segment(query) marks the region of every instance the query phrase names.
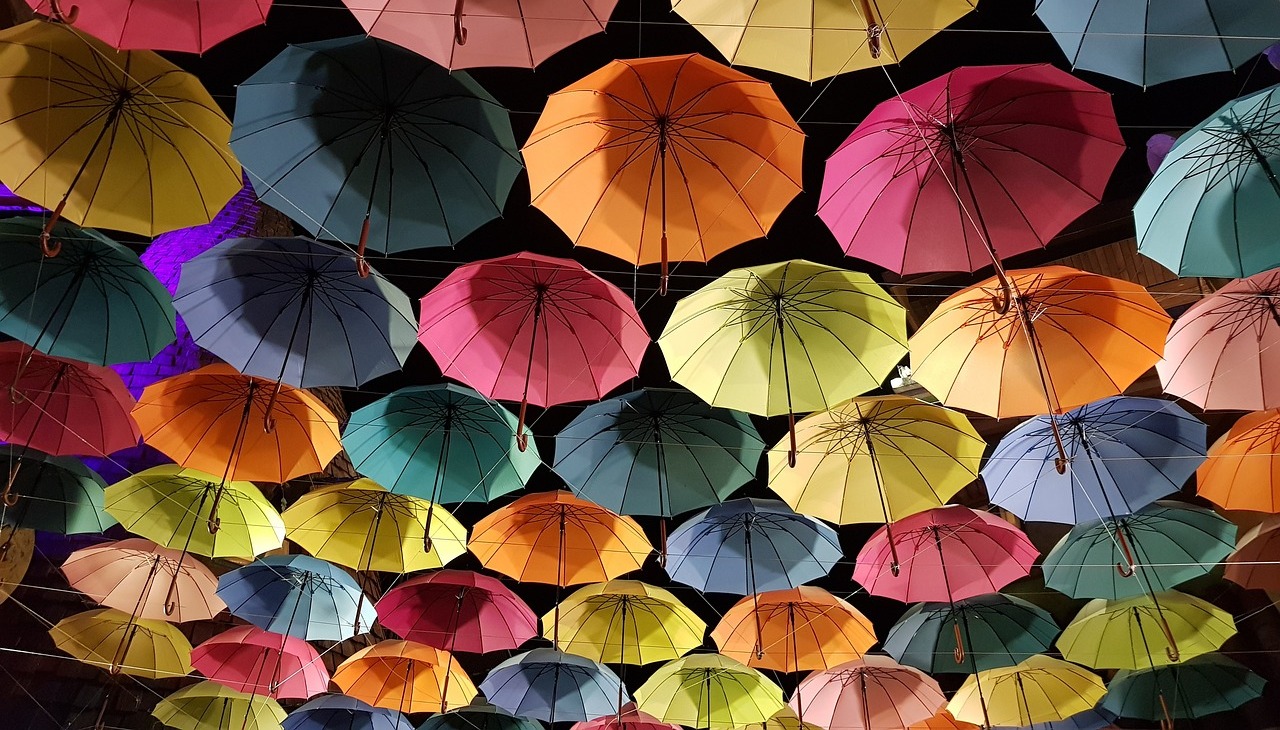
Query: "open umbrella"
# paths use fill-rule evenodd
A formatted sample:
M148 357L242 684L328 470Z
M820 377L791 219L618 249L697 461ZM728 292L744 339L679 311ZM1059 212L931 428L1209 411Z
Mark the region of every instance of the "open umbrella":
M72 553L62 564L61 570L70 585L100 605L135 615L139 618L182 622L212 619L227 607L217 595L217 577L201 563L193 559L184 560L182 552L160 546L146 539L129 538L83 548ZM164 589L176 574L176 586L169 597Z
M7 601L15 590L19 588L28 570L35 551L35 531L28 529L15 528L8 525L0 526L0 603Z
M813 673L801 681L789 704L800 716L828 730L877 730L888 727L906 727L933 717L946 705L946 699L936 682L919 670L901 665L884 656L868 655L858 660Z
M1062 720L1093 708L1106 693L1106 687L1097 675L1074 664L1038 653L1018 665L982 671L969 677L946 706L956 719L988 727L1003 726L1022 727ZM986 696L980 697L979 688Z
M945 708L931 718L911 725L906 730L980 730L980 725L959 721L954 718Z
M1208 457L1196 472L1197 494L1226 510L1247 510L1263 512L1280 512L1280 408L1246 414L1240 418L1208 449Z
M376 605L380 624L404 639L424 644L451 652L483 653L514 649L538 634L538 617L514 592L497 579L476 572L457 570L437 570L402 581L386 592Z
M378 617L373 605L365 602L361 588L349 574L324 561L303 555L278 555L264 557L220 576L217 595L227 604L232 614L247 621L261 629L302 639L339 642L368 631Z
M554 648L608 664L641 665L676 659L699 647L703 642L706 624L667 590L632 580L613 580L586 586L563 599L557 611L543 616L543 636L556 642Z
M110 608L100 608L78 613L63 619L48 629L56 647L82 662L106 669L113 675L122 674L152 679L180 677L192 672L190 660L191 646L179 628L164 621L144 619Z
M182 688L163 698L152 711L152 716L168 727L177 730L276 730L286 718L286 713L275 700L265 696L245 694L210 681L203 681Z
M1029 726L1020 726L1018 730L1113 730L1117 715L1098 706L1092 709L1077 713L1061 720L1057 720L1033 724ZM1000 730L1014 730L1008 726L1004 726Z
M342 695L331 695L317 697L291 712L281 723L282 730L412 730L413 724L401 713L394 710L374 707L360 700Z
M376 707L382 707L406 713L440 712L469 703L476 695L476 688L469 678L446 651L407 641L392 640L378 643L360 650L342 662L333 673L332 682L346 694Z
M1272 591L1280 591L1280 516L1272 515L1247 532L1239 536L1236 549L1225 561L1224 577L1242 587Z
M1174 591L1113 601L1096 599L1088 603L1063 631L1056 644L1065 659L1097 669L1140 669L1174 664L1219 649L1224 642L1236 633L1235 623L1230 614L1201 599Z
M912 607L890 629L884 640L884 650L900 663L932 673L970 673L1017 664L1033 655L1049 650L1060 630L1047 611L1020 599L996 593L992 593L950 603L927 602Z
M421 725L416 730L542 730L543 726L535 720L513 715L478 698L469 705L431 716Z
M741 599L723 616L710 635L720 653L753 668L792 672L826 669L861 658L877 641L873 627L869 619L848 602L833 595L824 589L810 586L800 586L796 588L764 592Z
M214 636L193 649L191 659L192 666L207 678L237 691L279 699L305 699L325 692L329 682L329 673L316 650L305 641L287 635L271 633L251 625L233 627Z
M494 705L513 714L550 723L569 721L580 722L620 712L620 702L627 703L630 699L617 676L605 666L592 660L553 649L539 648L510 658L493 668L479 686L480 692Z
M670 661L660 667L636 692L636 708L665 722L701 730L728 730L765 722L784 706L781 689L758 671L719 654L695 654Z
M1113 677L1101 707L1122 717L1160 721L1163 728L1172 728L1174 719L1193 719L1236 709L1262 696L1266 683L1263 678L1232 659L1219 654L1205 654L1174 666L1137 670L1121 670Z
M115 519L104 511L104 483L101 477L75 458L49 456L34 450L12 445L0 446L0 473L7 475L4 488L0 493L0 523L17 527L64 534L102 533L116 523Z
M70 3L65 0L27 0L27 4L38 13L56 18L74 19L75 28L101 39L115 48L162 50L203 53L224 40L241 32L265 23L273 0L183 0L177 4L164 0L112 0L89 3Z

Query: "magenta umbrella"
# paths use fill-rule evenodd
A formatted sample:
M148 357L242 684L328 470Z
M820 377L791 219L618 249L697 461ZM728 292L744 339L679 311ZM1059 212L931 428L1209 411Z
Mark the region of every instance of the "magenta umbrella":
M514 649L538 634L538 617L516 594L495 578L466 570L439 570L409 579L389 591L377 603L376 608L380 623L401 638L451 652L481 653Z
M191 656L191 665L207 678L236 691L279 699L305 699L326 692L330 678L324 664L316 650L303 639L265 631L255 626L236 626L214 636L193 649Z
M811 673L800 684L788 703L804 721L829 730L880 730L886 728L906 728L932 718L946 705L946 699L937 682L919 670L899 664L888 657L877 655L866 655L861 659L841 664L832 668Z
M569 402L598 400L615 387L638 374L639 363L651 340L632 302L621 290L587 270L575 261L526 253L461 265L421 299L418 337L445 374L494 399L520 401L517 443L524 450L526 410L528 403L543 407Z
M115 48L126 50L146 49L203 53L213 46L234 35L265 23L273 0L93 0L88 2L72 0L26 0L27 4L39 14L73 22L76 28L97 37Z
M859 552L852 577L872 594L908 602L953 602L997 591L1009 583L1028 575L1039 552L1022 531L993 515L961 506L946 506L915 514L892 523L892 540L901 561L901 571L895 571L888 530L884 526L877 530Z

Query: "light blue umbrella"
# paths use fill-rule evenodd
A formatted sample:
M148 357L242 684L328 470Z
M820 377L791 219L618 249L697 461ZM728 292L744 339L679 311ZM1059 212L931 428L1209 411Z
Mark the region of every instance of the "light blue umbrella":
M981 471L991 501L1025 520L1073 524L1105 517L1128 514L1179 490L1206 457L1206 426L1170 400L1117 396L1087 404L1057 417L1068 463L1060 464L1048 415L1025 420L1002 439Z
M798 514L781 501L758 499L735 499L712 507L687 521L672 532L668 541L668 573L673 580L703 591L741 595L792 588L826 575L843 556L838 537L831 527L813 518Z
M932 673L955 673L964 674L1016 665L1033 655L1048 651L1061 630L1047 612L1025 601L997 593L993 593L951 603L920 603L908 610L889 631L883 643L885 652L900 663Z
M0 492L0 523L11 526L69 535L100 533L117 524L116 520L104 511L104 491L106 485L102 478L76 458L50 456L38 451L13 445L2 445L0 449L0 474L5 486Z
M544 730L543 726L535 720L515 716L495 706L474 700L471 705L443 713L433 715L420 725L416 730Z
M1280 266L1280 238L1274 234L1273 223L1280 215L1280 96L1278 85L1230 102L1181 137L1165 159L1134 207L1138 251L1182 277L1246 277ZM1273 7L1280 12L1275 3L1256 3Z
M1097 707L1071 716L1062 720L1017 727L995 727L991 730L1104 730L1111 727L1117 718L1115 714L1101 707Z
M604 665L587 658L547 648L539 648L507 659L490 671L478 688L492 704L512 714L550 722L581 722L619 712L620 705L629 702L630 698L617 675Z
M1280 36L1280 4L1256 0L1169 0L1157 3L1150 0L1039 0L1035 12L1063 49L1073 69L1090 70L1146 87L1179 78L1233 69L1264 50Z
M219 577L217 595L226 603L232 614L264 630L308 640L342 641L370 630L377 617L373 604L365 601L363 591L349 574L328 562L303 555L278 555L264 557Z
M282 730L412 730L413 724L402 714L394 710L374 707L354 698L343 695L321 695L291 712L281 724Z

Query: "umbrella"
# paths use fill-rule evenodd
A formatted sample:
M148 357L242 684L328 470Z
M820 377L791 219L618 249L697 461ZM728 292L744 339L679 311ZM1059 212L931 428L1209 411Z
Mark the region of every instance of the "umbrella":
M360 650L342 662L333 673L332 681L343 693L372 705L405 713L444 712L451 706L465 705L475 697L477 690L469 678L446 651L407 641L391 640L378 643Z
M1089 602L1063 631L1056 644L1065 659L1098 669L1140 669L1173 664L1219 649L1224 642L1236 633L1235 623L1230 614L1201 599L1174 591L1114 601L1098 599Z
M0 473L7 474L4 490L0 492L0 524L63 534L102 533L117 522L103 510L103 490L106 486L101 477L75 458L50 456L18 446L8 445L0 447Z
M1175 666L1136 670L1121 670L1113 677L1101 707L1122 717L1160 721L1163 727L1172 727L1174 719L1193 719L1236 709L1262 696L1266 683L1263 678L1237 662L1221 654L1205 654Z
M632 702L622 708L618 714L608 715L592 720L575 723L570 730L678 730L679 726L661 721L647 713L639 711ZM539 728L522 728L519 730L539 730ZM465 728L458 728L455 730L468 730Z
M474 67L507 67L534 68L561 50L587 37L603 31L618 0L505 0L501 2L480 2L468 6L465 0L343 0L345 4L369 35L395 43L452 70Z
M7 385L9 396L0 399L0 441L27 447L55 456L93 455L100 456L136 446L140 437L139 427L130 415L134 401L119 375L108 368L42 354L19 342L0 342L0 383Z
M242 186L241 169L228 146L231 127L226 117L198 80L150 51L117 52L104 43L63 24L33 21L5 30L0 39L0 146L6 150L6 163L0 179L16 195L54 212L45 223L42 240L51 255L57 249L48 236L61 216L83 226L125 231L146 236L208 223Z
M535 720L514 716L501 709L477 699L467 706L431 716L421 725L416 730L543 730L543 726Z
M877 530L858 553L853 578L872 594L907 602L925 601L952 602L994 592L1029 573L1038 551L1021 531L1009 523L987 513L960 506L948 506L913 515L895 523L893 537L902 563L894 563L887 528Z
M144 619L110 608L101 608L78 613L63 619L48 629L56 647L82 662L107 669L112 675L123 674L152 679L179 677L192 672L190 660L191 646L180 630L165 621Z
M182 552L160 546L146 539L129 538L75 550L62 564L61 570L71 587L85 594L96 603L134 615L142 619L182 622L212 619L227 607L216 595L217 577L197 560L185 560ZM171 597L156 589L159 584L173 580L177 576Z
M303 639L339 642L368 631L377 617L374 607L365 603L362 589L347 573L326 562L304 555L279 555L264 557L220 576L217 595L227 604L232 614L264 630Z
M543 637L555 641L553 648L604 663L640 665L676 659L699 647L703 642L706 624L667 590L632 580L612 580L607 582L585 586L564 599L554 612L543 617Z
M346 251L305 238L234 238L221 243L183 263L179 287L173 302L196 343L242 373L307 388L321 386L357 386L382 375L399 371L415 342L415 324L409 297L377 273L362 278L345 260Z
M1208 574L1231 553L1235 545L1236 526L1212 511L1176 502L1155 502L1134 514L1082 523L1065 535L1045 558L1042 565L1047 586L1075 598L1123 599L1133 597L1149 591L1163 591Z
M1244 0L1210 0L1169 6L1159 13L1136 12L1122 0L1039 0L1034 12L1054 36L1073 69L1093 71L1146 87L1164 82L1212 72L1231 71L1266 49L1280 33L1280 8Z
M1235 422L1228 431L1209 448L1207 460L1197 469L1196 478L1197 494L1226 510L1247 510L1263 512L1280 512L1280 408L1246 414Z
M728 3L717 0L671 0L672 9L702 33L732 64L755 67L812 82L839 74L897 62L947 26L972 11L977 3L970 0L939 0L909 4L867 0L846 3L839 0L809 0L800 3L779 1L756 3L741 1Z
M1277 552L1280 548L1280 516L1270 516L1238 538L1236 550L1226 558L1224 577L1242 587L1269 591L1280 590L1280 561L1277 557Z
M1114 396L1090 403L1056 417L1039 416L1020 423L1001 440L981 472L992 502L1027 520L1074 524L1130 514L1179 489L1193 475L1205 456L1207 427L1176 404L1160 399ZM1061 463L1056 438L1060 438L1067 458Z
M673 580L705 592L728 593L746 596L760 592L793 588L826 575L842 557L838 536L832 528L817 520L794 512L781 501L761 499L736 499L712 507L685 522L672 532L668 544L669 557L668 572Z
M796 712L789 705L785 705L761 725L761 730L823 730L818 725L800 720Z
M267 632L252 625L233 627L214 636L193 649L191 659L192 666L207 678L237 691L279 699L305 699L325 692L329 682L329 673L316 650L303 640L285 635Z
M640 265L662 262L660 291L665 293L668 261L705 261L738 244L766 235L776 218L801 189L801 163L804 134L768 84L696 54L616 60L550 96L523 150L529 172L532 202L574 241Z
M228 365L216 364L163 379L145 388L133 414L143 432L143 441L185 467L222 475L222 480L264 481L278 483L323 470L341 449L337 419L314 394L279 383L243 375Z
M5 525L0 527L0 603L4 603L21 584L29 568L35 549L35 531L28 529L21 529Z
M471 389L453 384L402 388L352 413L344 430L342 443L356 470L392 491L446 504L486 501L521 488L541 463L536 444L522 452L515 447L516 419L506 409Z
M1175 322L1167 338L1164 357L1156 366L1165 392L1193 403L1207 410L1257 410L1280 407L1280 384L1272 381L1273 373L1280 372L1280 361L1273 356L1280 355L1280 270L1272 270L1230 283L1191 305Z
M979 270L994 263L998 280L1006 296L1012 293L999 260L1047 245L1058 232L1099 201L1124 146L1108 94L1047 64L963 67L879 104L827 160L817 212L847 253L902 274Z
M273 0L222 0L214 3L189 0L176 5L168 0L117 0L70 5L64 0L27 0L27 4L38 13L57 19L63 15L60 5L69 5L65 20L74 21L75 28L103 40L115 48L179 51L202 54L221 42L241 32L265 23Z
M952 698L947 708L957 720L979 724L985 727L1024 726L1059 721L1094 708L1106 693L1106 687L1097 675L1069 662L1039 654L1015 666L988 670L970 676Z
M1046 611L1020 599L992 592L952 603L922 603L912 607L891 628L884 641L884 650L900 663L932 673L967 673L1015 665L1035 654L1049 650L1059 633L1058 626Z
M962 722L955 719L948 710L944 709L931 718L910 726L905 730L980 730L980 726L970 723Z
M573 401L596 400L635 374L650 339L632 301L621 290L571 260L524 253L461 265L420 300L419 339L437 362L445 376L462 381L490 398L521 401L516 441L523 450L527 439L524 429L527 403L543 407Z
M809 586L766 592L740 599L720 620L710 635L720 653L753 668L789 672L827 669L839 664L859 659L877 642L874 629L869 619L848 602L831 594L825 589Z
M558 721L585 721L620 712L619 701L628 702L629 697L617 676L604 665L589 659L547 648L539 648L507 659L492 669L479 686L480 692L497 707L519 716L546 721L553 724Z
M152 711L152 716L168 727L178 730L275 730L286 720L286 713L275 700L265 696L244 694L210 681L203 681L182 688L163 698Z
M801 681L789 704L800 716L828 730L876 730L889 727L906 727L933 717L946 705L946 699L935 681L918 670L898 664L886 656L868 655L860 659L811 674Z
M670 661L660 667L636 692L636 708L664 722L701 730L728 730L765 722L784 706L781 689L758 671L726 657L716 654L695 654Z
M668 517L717 504L754 477L764 444L747 415L711 406L686 391L646 388L588 406L556 436L556 456L553 467L574 493L622 514Z
M1021 727L1017 730L1114 730L1114 723L1117 718L1115 714L1099 707L1078 713L1061 720L1051 721ZM1011 727L1005 727L1000 730L1015 730Z
M402 714L394 710L373 707L357 699L341 695L321 695L303 705L292 712L281 722L282 730L411 730L413 724Z
M0 331L47 354L102 365L150 360L175 339L175 314L170 294L131 250L93 230L82 230L65 223L56 224L51 232L61 246L60 256L46 257L38 241L45 222L35 217L17 217L0 220L0 241L6 252L0 268Z
M498 217L521 164L506 110L465 73L452 73L393 43L362 35L289 46L237 88L235 123L231 144L238 154L255 163L247 172L263 202L282 211L317 237L358 243L357 262L362 274L368 273L364 261L365 245L387 253L434 246L451 246L488 221Z
M376 605L380 624L402 638L451 652L483 653L514 649L538 634L538 617L516 594L497 579L476 572L456 570L438 570L405 580L386 592Z
M1242 277L1257 274L1280 265L1280 250L1266 225L1280 209L1280 184L1272 171L1279 163L1277 125L1280 116L1280 85L1229 102L1180 138L1134 206L1138 251L1180 276Z

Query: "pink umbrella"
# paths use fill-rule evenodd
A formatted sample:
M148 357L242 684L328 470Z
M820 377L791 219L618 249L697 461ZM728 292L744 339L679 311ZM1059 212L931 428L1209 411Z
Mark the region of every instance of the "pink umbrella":
M1108 94L1046 64L1011 66L963 67L878 105L827 161L818 213L848 253L902 274L948 271L975 271L1001 259L1046 245L1060 230L1099 201L1116 162L1125 148Z
M138 618L181 622L212 619L227 606L216 594L218 578L204 565L192 557L141 538L130 538L96 545L75 551L64 562L61 568L70 585L99 604L131 614Z
M474 572L461 570L439 570L407 580L386 593L376 606L379 622L401 638L452 652L478 653L514 649L537 635L538 617L519 597L497 579Z
M507 67L534 68L555 53L576 42L603 30L618 0L343 0L369 35L407 48L452 70L475 67Z
M648 714L638 710L633 703L629 702L622 706L617 714L609 714L593 720L578 722L573 724L570 730L680 730L680 726L664 722Z
M138 445L141 434L130 413L135 402L117 373L109 368L43 354L17 342L0 343L0 390L7 391L0 399L0 440L32 448L56 456L103 455Z
M202 53L224 40L245 30L264 24L273 0L92 0L87 2L71 0L25 0L36 13L73 22L76 27L121 50L144 49Z
M237 626L213 637L193 649L191 656L191 665L208 679L240 692L268 696L274 699L305 699L326 692L330 677L317 651L302 639L266 631L254 626Z
M418 339L433 356L445 375L467 384L490 398L520 401L518 441L522 451L527 403L544 407L567 402L595 400L635 375L650 339L632 301L622 291L571 260L524 253L514 255L467 264L456 269L421 300Z
M951 602L997 591L1013 581L1027 576L1039 552L1022 531L993 515L961 506L946 506L911 515L892 524L892 540L901 559L901 572L893 570L893 555L887 529L882 527L874 533L858 554L853 577L872 594L908 602Z
M933 717L947 704L937 682L919 670L898 664L888 657L868 654L861 659L838 665L830 669L813 672L801 682L789 703L803 720L829 730L880 730L886 728L905 728Z
M1174 323L1168 335L1163 359L1156 366L1165 392L1191 402L1207 410L1262 410L1280 407L1280 268L1232 282L1187 309Z

